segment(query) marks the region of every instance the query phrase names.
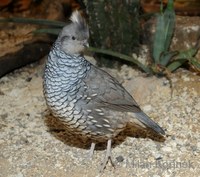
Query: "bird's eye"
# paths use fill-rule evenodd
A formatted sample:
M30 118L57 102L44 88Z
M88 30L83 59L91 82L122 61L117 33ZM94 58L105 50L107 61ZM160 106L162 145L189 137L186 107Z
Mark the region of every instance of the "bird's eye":
M72 40L75 40L76 39L73 35L72 38Z

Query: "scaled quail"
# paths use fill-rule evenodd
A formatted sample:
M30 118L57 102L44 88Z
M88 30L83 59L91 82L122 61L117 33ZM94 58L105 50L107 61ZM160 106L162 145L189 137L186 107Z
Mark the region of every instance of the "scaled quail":
M78 11L72 12L71 23L67 25L63 28L49 53L44 76L44 94L48 107L53 115L61 120L75 133L89 138L95 141L91 144L90 155L92 156L95 146L96 140L103 142L107 142L107 147L106 156L101 167L102 171L104 169L108 161L111 160L111 143L112 139L125 129L128 124L137 124L142 127L146 127L150 129L154 132L160 135L164 135L165 133L163 129L146 115L140 108L133 98L118 81L106 72L96 67L86 60L82 54L84 49L88 44L89 33L88 26L85 20ZM126 115L129 111L135 118Z

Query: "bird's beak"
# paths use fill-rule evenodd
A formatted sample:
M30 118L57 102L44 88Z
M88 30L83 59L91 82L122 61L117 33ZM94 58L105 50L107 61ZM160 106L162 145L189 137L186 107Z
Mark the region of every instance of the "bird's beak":
M88 41L84 41L83 46L87 48L89 47L89 45Z

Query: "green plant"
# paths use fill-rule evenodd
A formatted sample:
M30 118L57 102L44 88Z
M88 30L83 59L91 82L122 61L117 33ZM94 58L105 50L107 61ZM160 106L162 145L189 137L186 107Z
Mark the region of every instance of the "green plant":
M161 7L161 11L159 15L158 13L157 20L156 29L154 37L152 53L152 59L153 61L150 67L151 67L153 72L156 73L163 73L164 70L169 70L167 71L172 72L188 61L191 64L198 68L200 64L194 57L197 52L199 48L199 40L198 40L196 45L193 47L185 51L169 51L169 50L173 35L175 26L175 14L174 9L173 0L168 0L167 9L163 13L162 4Z

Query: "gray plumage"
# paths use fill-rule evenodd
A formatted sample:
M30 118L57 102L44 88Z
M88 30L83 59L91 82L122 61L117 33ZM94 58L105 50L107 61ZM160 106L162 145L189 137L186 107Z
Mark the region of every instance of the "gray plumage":
M85 21L81 16L77 10L71 16L72 23L63 28L62 32L60 33L49 54L44 77L44 93L47 104L53 115L59 118L71 129L76 133L79 133L92 139L100 141L108 141L108 147L110 147L112 138L114 137L126 128L127 124L131 123L135 123L141 126L147 127L159 134L165 134L162 128L158 125L145 114L142 111L131 95L120 85L118 81L107 73L88 62L81 53L86 45L87 47L87 41L89 37L89 32L88 27ZM127 116L127 112L132 112L136 119ZM108 155L107 160L110 158L110 154ZM106 163L104 163L104 168Z

